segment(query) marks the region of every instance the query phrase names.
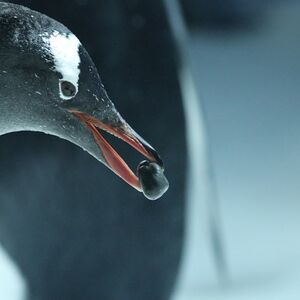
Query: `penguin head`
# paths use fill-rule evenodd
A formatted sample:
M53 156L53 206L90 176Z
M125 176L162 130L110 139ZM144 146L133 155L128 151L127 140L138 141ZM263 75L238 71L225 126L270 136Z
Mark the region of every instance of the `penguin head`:
M4 62L5 76L0 77L4 85L0 90L3 98L10 98L11 111L18 116L18 122L15 122L16 130L31 130L49 133L70 141L84 149L108 167L129 184L138 190L142 190L138 179L118 153L103 136L102 130L126 142L148 159L156 162L162 166L162 161L155 150L131 128L118 112L109 97L102 83L97 70L91 58L76 36L60 23L42 14L17 5L7 4L2 10L0 17L0 39L2 39L0 49L0 56L5 57ZM9 90L9 82L14 85L14 91Z

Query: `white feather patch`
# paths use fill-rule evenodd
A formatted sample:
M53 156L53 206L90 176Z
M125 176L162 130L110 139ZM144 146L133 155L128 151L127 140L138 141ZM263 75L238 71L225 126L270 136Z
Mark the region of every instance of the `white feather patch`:
M64 34L54 31L51 35L47 34L43 35L42 39L46 44L49 51L54 60L55 70L62 75L62 81L68 81L72 83L76 88L76 94L78 90L78 84L80 72L79 65L80 64L79 47L81 44L77 37L73 33L68 34ZM59 85L60 98L68 100L70 98L63 95Z

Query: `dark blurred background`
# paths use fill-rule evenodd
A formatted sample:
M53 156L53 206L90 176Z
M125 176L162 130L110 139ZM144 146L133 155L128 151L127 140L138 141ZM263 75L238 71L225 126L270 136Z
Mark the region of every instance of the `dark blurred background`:
M28 213L24 215L24 206L17 215L20 198L15 195L17 181L21 183L20 194L28 193L27 202L32 198L32 186L37 183L49 192L54 186L61 189L61 183L74 184L74 173L82 169L82 159L89 162L86 168L105 177L117 192L102 204L109 215L104 223L110 231L102 234L110 242L107 253L123 244L126 253L114 267L117 278L110 276L110 283L119 283L114 296L125 290L130 296L132 292L127 286L140 287L143 298L145 289L159 288L152 293L146 293L150 299L168 299L171 292L175 300L214 299L298 300L300 296L300 243L297 238L300 225L299 210L298 177L300 173L299 153L300 143L298 136L300 106L298 101L300 72L299 48L300 3L296 1L184 0L180 3L188 29L184 51L185 59L176 56L178 44L173 40L174 33L168 26L168 15L162 2L132 1L100 1L78 0L47 4L36 1L21 1L25 5L44 12L68 25L87 46L116 105L134 127L159 148L166 159L173 184L178 190L171 190L167 199L154 206L135 196L133 192L121 187L111 174L91 158L82 155L80 150L54 138L42 137L44 148L32 152L32 143L38 143L35 137L21 134L14 137L1 137L1 170L10 169L9 176L2 171L1 182L10 182L10 190L1 188L1 195L7 195L1 207L1 218L6 219L7 229L17 240L14 245L1 233L10 258L3 254L0 278L1 295L8 300L21 299L26 284L13 261L24 240L21 226L37 207L48 210L49 223L57 224L57 218L63 222L55 233L69 225L68 233L82 229L82 221L75 222L67 212L73 201L69 193L62 193L61 198L66 203L62 207L42 201L45 191L27 206ZM184 197L185 167L186 152L182 103L186 101L181 95L178 73L179 62L186 64L193 76L202 110L199 114L206 126L209 148L218 199L219 226L227 269L221 273L211 244L210 217L206 201L209 197L200 178L192 177L187 187L194 190L189 199ZM145 122L144 105L154 98L162 99L163 110L159 107L145 116L167 127L158 135ZM91 264L102 248L98 221L91 225L83 221L87 233L93 228L93 239L83 241L96 249L91 258ZM70 150L75 151L78 158L67 178L61 172ZM27 243L28 258L48 226L38 229L39 234ZM88 198L89 208L81 204L79 193L77 206L87 212L99 209L96 199ZM130 283L127 270L132 268L132 278L145 270L146 274L141 281ZM56 256L47 250L49 245L45 242L43 259L54 264ZM148 24L146 32L134 33L126 27L130 16L131 25L138 30ZM28 237L34 228L41 210L38 210L27 230ZM24 169L29 170L37 158L45 162L24 175ZM87 188L97 195L98 177ZM101 39L100 30L106 31L105 44L95 42L94 38ZM33 174L42 181L24 182L23 178ZM117 200L121 195L133 199L130 205ZM132 243L118 239L129 231ZM52 148L50 153L48 142L64 155L59 158ZM40 263L40 274L48 274L46 264ZM65 245L57 250L59 254L70 248L70 254L74 248ZM144 284L150 276L158 279L151 284ZM29 261L24 268L29 272L34 266ZM92 18L92 11L100 11L98 18ZM150 235L152 243L147 243L142 237ZM56 239L58 245L65 239L63 235ZM99 20L100 27L96 33L92 32ZM85 251L84 247L77 253L80 258ZM91 277L82 281L90 285ZM143 259L149 259L144 270ZM46 241L51 244L54 240L51 236ZM135 224L144 224L138 231ZM122 93L126 94L126 102L122 100ZM85 182L80 176L75 182ZM118 233L121 225L123 229L122 235ZM125 53L131 60L124 60ZM184 221L184 206L187 210ZM155 231L149 230L151 223ZM199 148L199 155L205 156ZM106 8L110 13L102 13Z

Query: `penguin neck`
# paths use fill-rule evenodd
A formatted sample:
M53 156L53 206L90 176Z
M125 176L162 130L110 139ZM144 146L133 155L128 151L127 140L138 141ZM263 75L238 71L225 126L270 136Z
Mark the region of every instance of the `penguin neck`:
M47 97L40 84L39 75L35 73L31 74L31 70L26 70L6 67L1 67L0 72L0 135L12 132L28 130L31 131L44 131L41 122L41 116L47 105ZM47 111L49 115L49 108Z

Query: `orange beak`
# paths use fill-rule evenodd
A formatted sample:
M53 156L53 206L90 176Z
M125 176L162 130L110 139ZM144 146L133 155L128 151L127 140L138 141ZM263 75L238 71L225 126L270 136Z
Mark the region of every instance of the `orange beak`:
M71 114L72 113L84 123L94 136L95 141L99 147L108 165L114 173L120 177L126 182L137 190L141 192L142 190L138 178L134 173L129 167L124 160L110 144L105 139L99 130L103 130L112 135L124 141L135 149L149 160L156 162L162 167L162 162L156 151L136 133L129 125L125 123L122 127L116 127L108 125L89 115L76 110L70 110Z

